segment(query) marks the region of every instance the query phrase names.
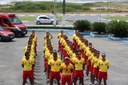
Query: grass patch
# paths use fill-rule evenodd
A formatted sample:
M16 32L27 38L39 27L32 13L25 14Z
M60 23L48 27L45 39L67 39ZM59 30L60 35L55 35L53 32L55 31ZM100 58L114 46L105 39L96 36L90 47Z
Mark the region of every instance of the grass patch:
M36 17L34 16L21 16L23 17L19 17L21 21L35 21L36 19Z
M124 20L124 21L128 20L128 16L115 16L111 17L104 18L104 19L117 20Z

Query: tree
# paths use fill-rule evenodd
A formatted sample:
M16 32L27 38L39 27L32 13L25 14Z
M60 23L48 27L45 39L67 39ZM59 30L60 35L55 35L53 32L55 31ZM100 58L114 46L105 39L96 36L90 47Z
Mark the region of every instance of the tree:
M127 37L128 35L128 22L124 21L118 21L120 22L116 21L112 21L108 23L106 30L109 34L112 34L116 37L122 37L120 38L124 37Z
M103 33L101 32L105 33L106 24L103 22L96 22L92 24L92 29L91 30L95 32L99 32L97 33L99 34Z
M79 30L81 32L85 31L86 29L86 31L90 30L90 27L91 23L87 20L78 20L75 22L74 22L73 26L74 24L74 29L77 30Z

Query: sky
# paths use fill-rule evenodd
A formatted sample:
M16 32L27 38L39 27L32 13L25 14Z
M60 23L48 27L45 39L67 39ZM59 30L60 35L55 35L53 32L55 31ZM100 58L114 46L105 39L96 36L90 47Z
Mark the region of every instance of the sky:
M128 3L128 0L66 0L66 2L71 2L76 3L74 2L79 3L85 3L90 2L101 1L99 2L104 1L112 1L116 2L121 1L127 1ZM14 1L55 1L53 0L0 0L0 4L7 4ZM62 1L64 0L62 0L55 0L59 2Z

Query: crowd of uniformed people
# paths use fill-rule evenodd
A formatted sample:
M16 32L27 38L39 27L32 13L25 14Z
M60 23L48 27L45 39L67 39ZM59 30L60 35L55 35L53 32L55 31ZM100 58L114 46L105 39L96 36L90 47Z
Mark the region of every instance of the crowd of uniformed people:
M58 44L55 45L58 46L58 50L57 50L53 47L53 43L52 41L53 37L49 32L45 32L44 36L44 40L43 42L44 46L43 51L44 65L45 69L44 72L46 73L47 77L46 76L48 85L53 85L54 81L56 81L56 84L59 85L66 85L67 82L67 85L86 85L85 83L89 78L90 82L90 85L101 85L101 81L103 80L104 85L108 85L106 81L108 76L107 73L109 66L109 62L106 58L106 54L104 53L100 53L97 49L93 47L92 43L91 43L86 39L77 31L73 34L73 40L68 39L68 37L62 30L57 36L58 40ZM34 34L36 33L32 33L29 39L28 43L25 48L25 55L22 60L22 65L24 69L23 74L23 85L25 85L26 79L28 77L30 79L31 85L33 85L33 68L35 60L36 52L36 48L37 36ZM29 68L25 68L25 66L28 67L27 64L27 63L31 63L31 69ZM30 42L31 40L31 44ZM29 55L29 59L28 57ZM28 62L26 63L24 62Z
M27 81L27 77L30 81L30 84L33 85L34 85L34 72L35 60L37 59L35 59L37 55L36 49L37 47L37 34L36 36L35 31L32 31L32 34L31 34L27 43L24 49L24 55L21 60L21 62L23 69L22 77L23 79L22 85L25 85Z

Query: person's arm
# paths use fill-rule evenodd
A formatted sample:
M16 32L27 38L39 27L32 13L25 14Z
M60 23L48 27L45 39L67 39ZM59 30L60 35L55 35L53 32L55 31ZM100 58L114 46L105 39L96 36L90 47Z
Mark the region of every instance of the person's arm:
M85 63L83 63L83 70L85 70Z
M107 67L109 70L109 61L108 63L108 67Z
M52 65L48 65L48 76L50 74L51 66Z
M21 65L24 69L24 64L22 64Z

